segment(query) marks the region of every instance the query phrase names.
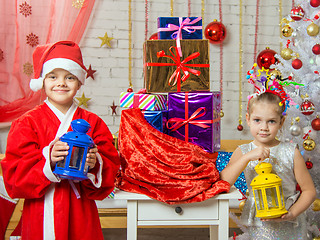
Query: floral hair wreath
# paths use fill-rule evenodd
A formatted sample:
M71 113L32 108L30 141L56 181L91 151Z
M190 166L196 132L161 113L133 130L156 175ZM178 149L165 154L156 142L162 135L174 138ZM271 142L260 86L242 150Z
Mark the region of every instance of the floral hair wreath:
M249 101L253 98L254 98L262 94L262 93L269 92L278 96L281 98L281 102L279 102L279 106L283 106L284 104L284 110L282 114L286 115L287 108L291 105L293 105L299 108L299 104L298 106L285 91L282 85L288 85L292 84L295 85L295 88L299 88L299 87L304 85L302 84L298 84L294 82L290 82L286 81L280 82L276 81L277 78L271 79L271 75L268 73L270 69L265 69L263 66L261 70L258 70L258 75L254 74L254 68L258 65L255 63L250 71L247 72L247 78L249 83L253 84L253 85L257 91L254 93L248 96ZM266 73L266 77L260 75L264 72ZM257 84L258 81L261 85L261 87L260 88ZM292 79L290 76L288 79Z

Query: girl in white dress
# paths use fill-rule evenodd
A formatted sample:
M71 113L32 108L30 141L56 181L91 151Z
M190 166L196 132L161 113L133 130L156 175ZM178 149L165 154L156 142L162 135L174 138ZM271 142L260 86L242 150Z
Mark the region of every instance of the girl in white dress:
M221 173L221 178L233 185L243 170L248 184L249 195L242 213L242 223L248 226L248 231L249 239L258 240L265 240L280 239L287 240L292 239L296 240L300 239L303 240L307 239L307 226L305 210L312 204L316 196L316 191L311 177L306 167L305 162L296 145L291 143L283 143L276 139L276 135L283 124L285 120L284 112L286 108L283 96L277 91L265 90L254 95L249 101L246 120L254 139L251 143L242 145L237 148L231 157L230 161L226 167ZM273 167L273 173L277 174L282 180L282 184L287 213L278 218L268 219L260 219L255 217L256 213L252 189L250 185L251 181L257 174L254 168L261 161L265 161L271 163ZM295 190L298 183L302 191L300 192Z

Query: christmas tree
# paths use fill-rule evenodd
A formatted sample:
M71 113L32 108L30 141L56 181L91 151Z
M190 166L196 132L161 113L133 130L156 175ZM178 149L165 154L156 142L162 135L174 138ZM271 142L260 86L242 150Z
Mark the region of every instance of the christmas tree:
M320 167L320 160L319 156L320 150L319 132L320 128L320 121L319 117L320 111L318 107L320 104L320 39L319 34L320 0L297 0L289 15L283 19L280 26L281 30L281 49L280 54L274 55L278 62L270 67L270 71L271 79L276 79L281 84L292 99L294 103L287 111L286 121L281 136L281 140L297 143L312 177L317 191L317 199L307 212L312 237L319 237L320 219L320 177L319 173Z

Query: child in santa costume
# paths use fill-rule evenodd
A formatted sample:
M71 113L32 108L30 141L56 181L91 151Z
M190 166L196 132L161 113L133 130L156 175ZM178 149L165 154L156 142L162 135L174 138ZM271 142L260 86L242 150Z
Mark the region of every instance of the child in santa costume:
M43 89L47 96L46 101L13 122L8 136L5 160L1 162L6 189L11 198L25 198L22 216L22 239L56 239L60 240L81 239L103 239L98 213L95 200L101 200L107 197L114 187L114 180L120 164L118 154L112 143L113 138L107 126L100 117L79 107L74 103L73 98L84 82L86 73L86 69L83 63L81 51L77 44L69 41L63 41L53 44L39 46L34 50L33 59L35 79L31 79L30 86L33 91ZM63 160L68 152L68 145L58 140L60 136L71 130L70 124L73 119L84 119L92 126L88 134L93 140L96 146L88 152L86 164L89 168L88 179L81 181L62 180L53 173L56 162Z

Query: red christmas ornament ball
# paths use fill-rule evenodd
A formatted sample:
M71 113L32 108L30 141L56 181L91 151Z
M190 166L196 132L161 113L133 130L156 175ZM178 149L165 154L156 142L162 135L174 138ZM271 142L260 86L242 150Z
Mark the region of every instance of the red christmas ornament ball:
M312 119L311 125L314 130L319 131L320 129L320 120L318 116L317 115L317 119L316 117L313 121Z
M310 0L310 5L315 8L320 6L320 0Z
M158 33L157 32L153 34L152 34L149 39L150 40L158 40Z
M302 7L301 6L297 6L297 7L292 8L290 15L290 16L293 20L297 21L301 20L304 16L304 11Z
M313 163L309 160L305 162L307 169L311 169L313 167Z
M214 21L208 24L205 29L204 34L205 38L209 40L210 42L214 44L218 44L222 42L226 38L227 32L225 27L222 23L217 21L218 20L214 20Z
M240 123L237 127L237 128L238 131L242 131L243 129L243 127Z
M131 87L127 89L127 92L133 92L133 89Z
M307 100L305 101L300 105L300 109L302 113L302 114L306 115L310 115L315 111L315 107L313 103L311 101Z
M277 61L277 59L273 56L277 53L275 51L268 48L264 49L266 50L261 51L257 57L257 63L260 68L264 67L265 69L269 69L271 65L276 63ZM272 68L271 70L273 70Z
M312 51L315 55L319 55L320 53L320 44L315 44L312 49Z
M302 66L303 65L301 60L299 59L294 59L292 62L292 67L295 69L300 69Z

